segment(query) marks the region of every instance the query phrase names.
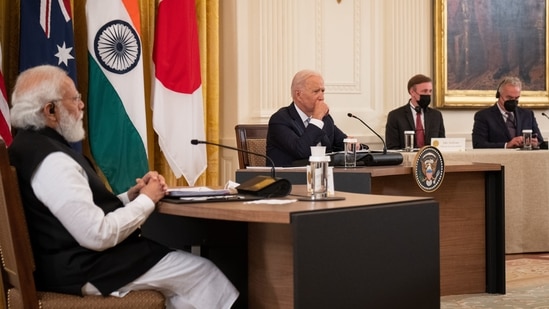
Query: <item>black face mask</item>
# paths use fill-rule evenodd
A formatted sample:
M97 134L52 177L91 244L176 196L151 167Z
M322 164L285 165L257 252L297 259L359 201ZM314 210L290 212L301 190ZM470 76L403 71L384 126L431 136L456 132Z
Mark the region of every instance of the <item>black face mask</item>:
M514 112L518 104L518 100L508 100L504 101L504 107L507 111L512 112Z
M431 95L420 95L420 98L418 102L417 102L419 106L423 109L426 109L429 105L431 101Z

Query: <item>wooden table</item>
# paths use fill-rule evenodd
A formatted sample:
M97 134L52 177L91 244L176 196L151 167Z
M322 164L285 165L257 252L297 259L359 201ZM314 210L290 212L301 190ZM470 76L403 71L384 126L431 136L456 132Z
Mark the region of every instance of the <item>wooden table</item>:
M248 270L248 308L439 308L440 283L439 264L438 203L431 198L371 195L336 192L338 196L342 196L346 200L317 202L301 201L281 205L247 204L240 202L220 202L181 204L162 202L158 205L158 212L166 215L237 222L247 224ZM299 189L304 190L303 186L294 186L294 190Z
M493 163L505 166L505 252L509 254L514 253L543 252L549 252L549 230L547 222L549 222L549 150L524 151L516 149L470 149L462 152L443 152L443 156L448 163L470 162ZM405 160L413 157L416 153L403 153Z
M446 162L446 173L442 184L438 190L432 193L423 192L417 185L412 175L411 159L407 163L394 166L364 167L354 169L334 168L334 184L337 190L343 190L347 188L351 191L378 194L432 197L439 202L440 212L440 253L441 275L441 295L451 295L477 293L505 293L505 220L504 189L503 182L504 176L503 167L499 164L456 162ZM277 169L277 177L288 177L292 183L306 183L304 168L291 169ZM258 174L268 173L268 169L262 171L256 168L247 170L237 170L236 181L241 182ZM361 177L370 179L362 182L355 180ZM342 184L341 180L347 178L353 179Z

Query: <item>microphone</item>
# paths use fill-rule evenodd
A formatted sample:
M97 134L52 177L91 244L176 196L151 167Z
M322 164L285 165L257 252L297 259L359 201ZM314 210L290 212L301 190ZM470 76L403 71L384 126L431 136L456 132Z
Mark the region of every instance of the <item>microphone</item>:
M383 154L386 154L387 152L386 144L383 138L374 130L367 124L361 119L351 113L348 113L347 116L358 120L364 125L372 132L382 141L383 145Z
M387 152L386 144L384 140L380 135L361 119L351 113L346 114L348 117L357 119L379 138L383 144L383 149L382 153L371 153L367 154L364 160L366 166L371 166L398 165L402 163L403 159L402 154L395 152Z
M193 139L191 141L191 145L206 144L228 149L263 157L271 163L271 176L266 176L258 175L242 183L236 188L239 193L263 197L283 197L288 195L291 191L292 185L288 180L281 178L277 178L275 175L275 165L273 160L269 157L263 154L229 146L201 140Z
M540 149L548 149L549 147L548 143L545 141L541 141L541 143L539 145ZM544 112L540 113L545 117L549 119L549 116Z

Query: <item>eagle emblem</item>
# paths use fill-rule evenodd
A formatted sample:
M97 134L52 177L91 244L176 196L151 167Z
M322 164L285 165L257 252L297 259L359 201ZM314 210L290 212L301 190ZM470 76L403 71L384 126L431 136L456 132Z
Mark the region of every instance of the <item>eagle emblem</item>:
M435 177L437 170L437 164L438 160L436 158L432 157L427 157L421 162L423 178L422 181L426 183L426 185L431 185Z
M415 158L414 162L414 177L418 185L423 191L432 192L438 189L442 182L444 175L444 163L442 155L436 147L430 146L425 146L420 149Z

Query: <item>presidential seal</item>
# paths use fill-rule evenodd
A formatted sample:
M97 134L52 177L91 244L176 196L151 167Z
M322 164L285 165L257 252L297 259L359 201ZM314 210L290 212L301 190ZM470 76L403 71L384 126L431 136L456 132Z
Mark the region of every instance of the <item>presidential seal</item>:
M437 190L442 183L444 176L444 161L441 152L436 147L430 146L425 146L420 149L416 155L413 164L413 175L420 189L426 192L433 192Z

